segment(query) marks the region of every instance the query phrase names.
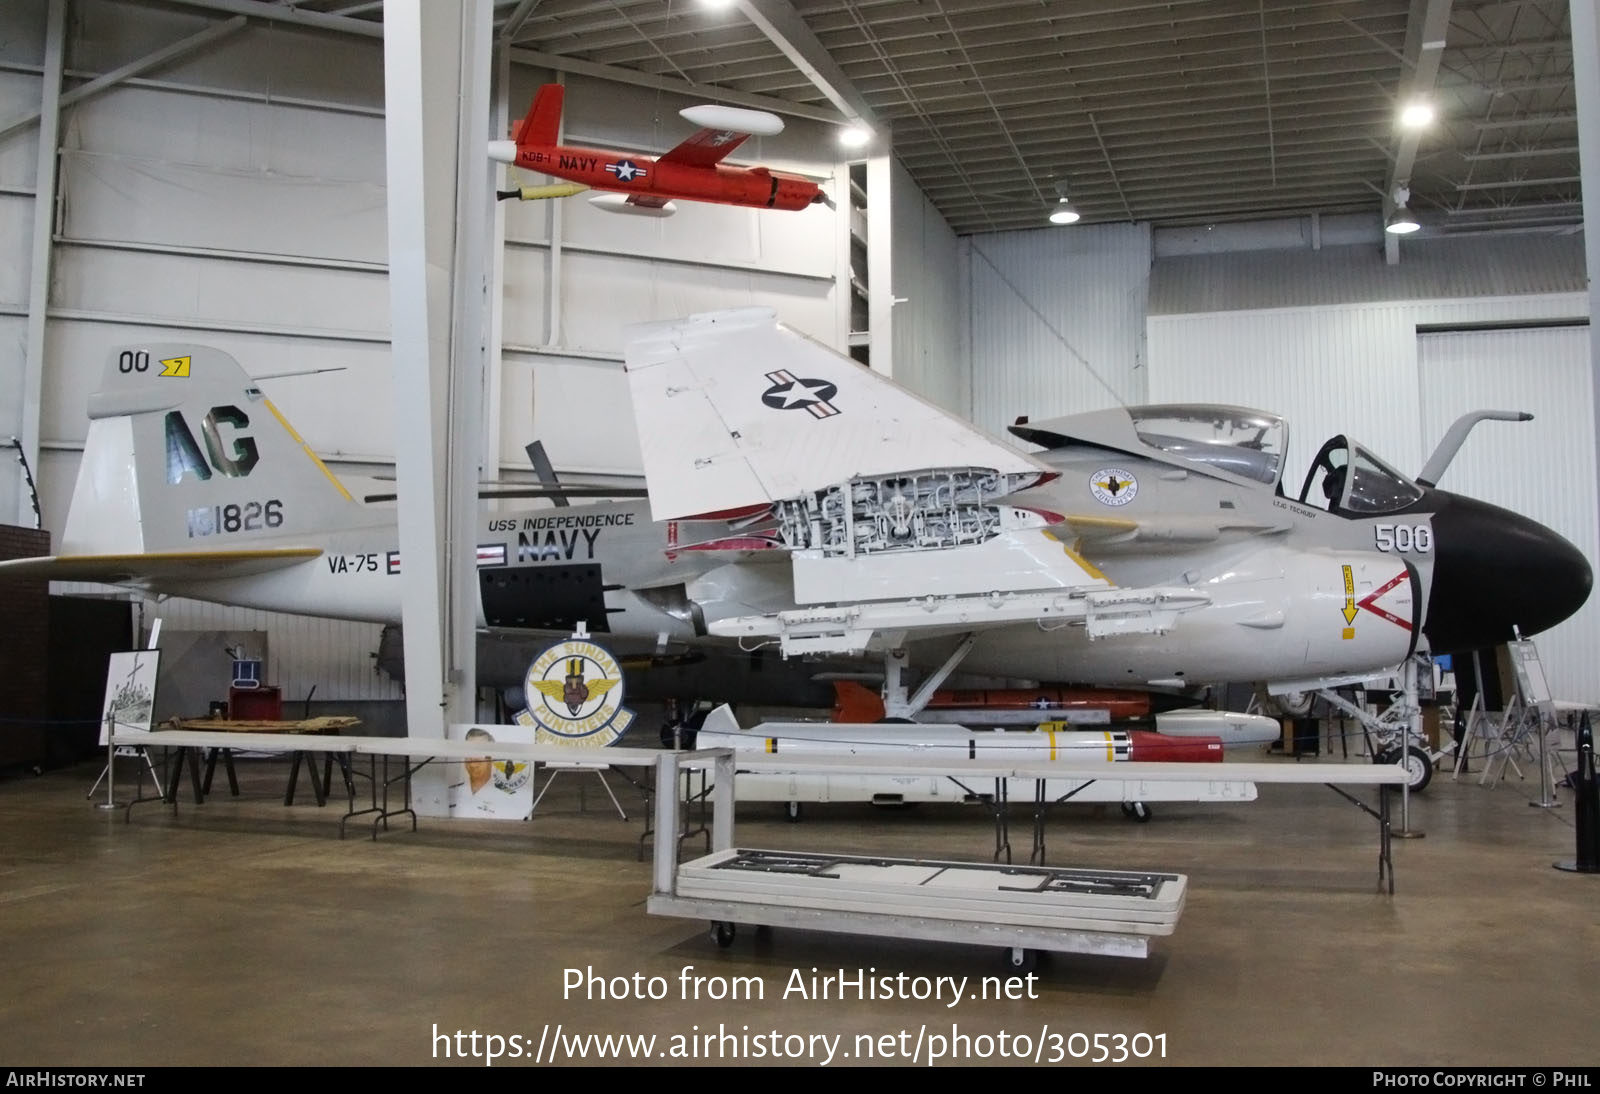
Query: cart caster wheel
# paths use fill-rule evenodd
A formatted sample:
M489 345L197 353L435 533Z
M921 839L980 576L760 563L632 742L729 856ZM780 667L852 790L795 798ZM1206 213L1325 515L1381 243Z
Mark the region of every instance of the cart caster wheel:
M1124 816L1142 823L1148 822L1154 814L1145 802L1124 802L1121 807Z
M730 948L736 936L736 927L734 923L718 921L711 923L710 936L719 948Z
M785 819L791 823L797 823L803 818L803 807L801 802L797 801L789 801L785 803Z
M1006 963L1008 967L1020 973L1032 972L1038 964L1038 951L1019 947L1011 947L1006 952Z

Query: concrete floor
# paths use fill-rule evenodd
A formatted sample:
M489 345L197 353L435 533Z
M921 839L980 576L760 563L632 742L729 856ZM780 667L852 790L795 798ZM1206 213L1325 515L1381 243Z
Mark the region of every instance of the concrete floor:
M1600 877L1557 873L1551 861L1573 857L1572 809L1530 809L1535 784L1509 782L1491 790L1442 775L1413 804L1411 824L1427 837L1396 844L1397 894L1376 891L1376 824L1323 787L1264 786L1256 804L1163 806L1142 826L1096 805L1061 809L1050 833L1053 863L1185 872L1191 885L1181 923L1145 960L1056 955L1040 966L1034 999L940 1002L783 998L794 972L978 978L1005 973L995 950L799 932L742 933L729 950L713 946L702 923L647 916L650 863L635 860L643 824L606 814L591 789L587 813L578 813L578 778L564 777L532 823L423 820L420 831L339 840L336 809L281 805L284 766L261 763L245 772L245 797L138 807L130 825L84 800L99 765L0 781L0 920L6 990L0 1000L0 1065L426 1064L446 1046L434 1033L521 1036L530 1055L543 1032L657 1035L656 1055L678 1034L717 1032L842 1037L834 1064L858 1063L857 1034L924 1036L923 1063L934 1035L1026 1034L1040 1041L1042 1062L1086 1044L1066 1034L1162 1035L1168 1065L1600 1065L1594 1017L1600 931ZM740 845L988 860L993 828L976 807L814 807L801 825L783 823L773 806L743 806L736 831ZM663 1001L563 998L567 968L613 977L660 976L671 989ZM760 978L762 1001L683 1001L680 974L691 965L695 976Z

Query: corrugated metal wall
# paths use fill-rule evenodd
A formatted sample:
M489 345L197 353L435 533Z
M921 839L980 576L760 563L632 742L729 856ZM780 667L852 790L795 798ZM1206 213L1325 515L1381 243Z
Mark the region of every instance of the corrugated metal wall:
M916 185L911 175L895 160L891 177L893 332L893 379L933 402L965 418L971 414L970 368L964 338L961 282L957 274L961 258L957 237Z
M1521 410L1535 414L1530 424L1481 423L1438 483L1442 488L1470 495L1528 516L1564 535L1593 562L1600 556L1589 328L1580 327L1427 333L1418 336L1423 446L1429 452L1459 415L1477 409ZM1549 682L1558 698L1600 703L1600 604L1593 598L1576 616L1536 639Z
M1144 331L1150 272L1150 233L1147 225L1099 225L1048 230L977 235L962 239L972 363L972 416L977 425L999 434L1021 414L1037 419L1145 400Z
M1297 491L1299 479L1320 445L1330 436L1343 431L1364 442L1398 468L1415 473L1421 465L1415 373L1415 321L1408 306L1374 305L1348 309L1295 309L1152 318L1149 323L1149 400L1153 402L1213 402L1251 406L1285 415L1290 425L1287 481Z
M1286 478L1298 490L1299 479L1322 442L1338 432L1359 439L1403 472L1417 473L1427 453L1421 437L1416 328L1420 327L1565 319L1587 315L1587 299L1579 293L1453 301L1424 301L1153 316L1148 320L1149 402L1222 402L1256 407L1286 416L1291 429Z

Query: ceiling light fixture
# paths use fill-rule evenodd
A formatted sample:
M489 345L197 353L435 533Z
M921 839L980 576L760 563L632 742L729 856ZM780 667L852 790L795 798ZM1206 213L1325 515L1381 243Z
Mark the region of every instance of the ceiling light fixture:
M1400 124L1404 127L1411 129L1421 129L1431 124L1435 117L1434 107L1428 102L1421 100L1417 100L1405 106L1400 115Z
M840 130L838 137L838 141L841 146L849 148L857 148L865 145L872 139L872 131L862 124L854 123Z
M1398 235L1410 234L1420 230L1421 224L1407 206L1410 195L1408 187L1400 186L1394 192L1395 209L1388 218L1385 225L1386 232Z
M1067 225L1075 223L1079 220L1081 215L1071 203L1068 197L1066 182L1056 182L1055 187L1058 194L1058 200L1051 208L1048 217L1049 222L1056 225Z

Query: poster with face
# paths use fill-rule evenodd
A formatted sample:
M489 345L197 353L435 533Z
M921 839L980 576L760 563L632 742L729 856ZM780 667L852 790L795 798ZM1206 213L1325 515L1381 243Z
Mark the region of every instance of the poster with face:
M533 801L533 765L527 761L494 757L493 746L496 741L511 743L532 743L533 730L519 726L497 726L492 730L475 727L450 727L450 738L482 742L485 750L482 757L460 761L454 768L448 781L448 805L451 815L467 818L524 820L531 816Z

